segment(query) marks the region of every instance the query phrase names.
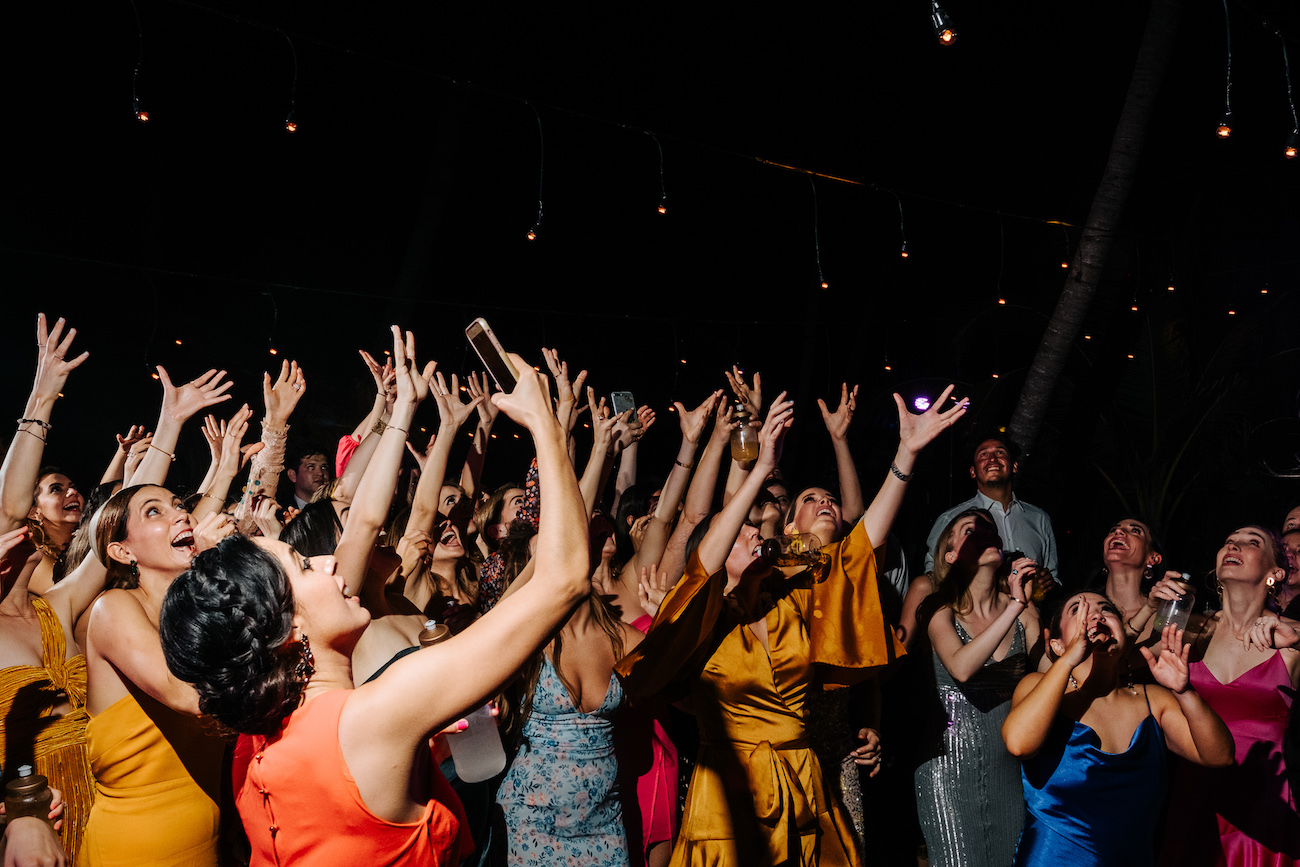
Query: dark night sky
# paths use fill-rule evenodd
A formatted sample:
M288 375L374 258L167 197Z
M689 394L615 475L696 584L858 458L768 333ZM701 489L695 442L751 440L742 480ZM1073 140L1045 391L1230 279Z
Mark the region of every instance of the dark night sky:
M790 463L809 478L827 473L829 456L813 402L845 379L862 382L865 406L854 434L869 485L889 457L890 390L913 394L955 379L975 397L980 424L1004 423L1063 281L1060 260L1079 235L1042 221L1083 223L1108 150L1147 10L1140 3L947 3L962 36L952 49L936 45L924 2L804 5L770 14L755 6L560 4L137 2L145 37L139 96L153 118L147 126L131 119L131 77L139 45L129 2L84 7L40 3L9 11L9 162L0 257L7 271L4 402L20 407L31 368L29 331L37 309L69 317L94 357L71 381L50 455L84 477L97 474L116 430L156 415L157 388L145 364L163 362L180 378L214 365L231 369L239 399L254 401L270 343L305 365L311 389L297 431L324 440L355 424L369 393L355 348L383 349L387 323L401 321L448 371L471 369L461 331L473 316L486 315L506 345L540 361L539 345L556 345L604 391L629 388L660 411L659 451L676 441L668 400L699 401L733 360L797 394L803 407ZM1119 507L1086 465L1096 444L1094 406L1122 388L1149 312L1180 322L1202 358L1233 330L1250 329L1249 377L1265 394L1241 429L1294 413L1299 165L1280 156L1289 129L1280 42L1260 16L1300 38L1300 14L1284 2L1233 6L1235 136L1225 143L1212 134L1223 100L1224 36L1221 4L1190 0L1158 104L1121 240L1055 408L1025 491L1057 512L1058 533L1085 537L1083 561ZM1296 497L1293 483L1250 477L1212 523L1264 517ZM901 527L910 538L950 501L948 457L936 449ZM821 260L830 290L819 289L808 177L756 162L754 156L864 183L816 182ZM533 106L544 133L544 214L537 242L524 239L537 209L539 138ZM298 51L297 135L282 131L293 72L291 48L280 27ZM515 474L524 450L503 442L488 473ZM662 143L668 215L659 216L659 151L646 129ZM911 258L900 260L898 202L901 197ZM1251 445L1240 436L1231 444L1249 466Z

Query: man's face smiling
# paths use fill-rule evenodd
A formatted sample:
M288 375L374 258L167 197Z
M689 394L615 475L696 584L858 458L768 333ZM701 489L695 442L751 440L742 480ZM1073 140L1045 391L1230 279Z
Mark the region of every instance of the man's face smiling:
M997 486L1010 481L1014 474L1016 466L1012 461L1009 452L1003 443L995 439L989 439L979 444L975 452L971 471L971 476L979 486Z

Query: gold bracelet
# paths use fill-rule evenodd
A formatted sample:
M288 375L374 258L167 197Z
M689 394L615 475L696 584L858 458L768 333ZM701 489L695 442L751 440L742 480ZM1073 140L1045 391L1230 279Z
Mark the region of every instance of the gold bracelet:
M400 428L392 425L386 425L385 430L395 430L400 432L405 435L409 436L409 432L405 429Z
M693 467L693 463L684 463L679 460L675 460L675 464L678 466L688 470Z
M169 457L172 462L176 462L176 456L172 453L170 453L151 443L146 447L156 450L165 455Z

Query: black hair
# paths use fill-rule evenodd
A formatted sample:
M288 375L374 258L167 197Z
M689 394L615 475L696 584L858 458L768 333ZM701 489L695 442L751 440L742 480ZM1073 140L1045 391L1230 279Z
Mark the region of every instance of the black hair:
M199 709L235 731L248 734L273 734L299 704L305 684L294 672L301 656L292 649L294 603L289 579L277 558L245 537L236 535L223 539L216 547L200 553L187 571L172 582L162 603L158 629L167 665L174 676L194 685L199 695Z
M1021 447L1003 430L995 429L977 431L968 442L967 451L970 458L970 466L974 466L976 453L980 445L989 440L1000 442L1007 451L1012 464L1017 463L1021 454Z
M1069 600L1083 593L1089 593L1100 596L1118 612L1120 608L1107 596L1102 591L1085 588L1070 594L1060 600L1060 604L1055 606L1048 621L1048 640L1062 638L1061 627L1066 605ZM1051 651L1050 646L1046 646L1045 651L1054 662L1056 657Z
M110 481L95 486L85 498L81 520L64 550L64 556L55 561L53 578L56 583L79 566L90 552L91 523L99 510L114 495L113 488L120 482Z
M617 547L615 562L626 563L635 552L631 537L631 527L627 518L638 519L649 513L651 495L656 488L644 483L631 485L624 490L619 500L616 516L613 522Z
M342 524L333 506L332 501L325 500L308 503L284 528L279 539L288 544L303 556L308 557L333 554L337 546L343 530Z

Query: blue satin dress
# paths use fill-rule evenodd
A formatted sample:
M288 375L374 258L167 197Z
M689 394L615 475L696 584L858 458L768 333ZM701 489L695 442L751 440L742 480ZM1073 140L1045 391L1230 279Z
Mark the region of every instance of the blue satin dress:
M1154 829L1166 792L1166 749L1162 733L1154 717L1149 714L1136 729L1125 753L1106 753L1100 749L1097 734L1087 725L1058 717L1042 750L1022 765L1022 778L1027 810L1025 825L1016 852L1015 867L1046 867L1067 864L1073 867L1148 867L1154 863Z

